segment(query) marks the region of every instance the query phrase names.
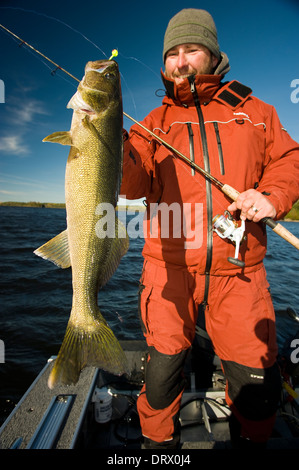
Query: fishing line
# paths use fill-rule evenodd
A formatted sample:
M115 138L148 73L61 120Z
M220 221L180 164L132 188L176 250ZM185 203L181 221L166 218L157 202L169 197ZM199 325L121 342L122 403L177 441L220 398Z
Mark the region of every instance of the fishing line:
M24 50L28 53L30 53L33 57L41 62L44 66L50 70L52 76L56 75L63 80L72 86L72 87L76 88L76 85L64 76L56 73L61 68L57 67L53 70L39 55L36 51L33 50L29 47L24 47ZM18 41L15 37L12 37L12 40L16 43L17 43L19 47L23 47L25 44L25 46L27 45L23 42L19 43L19 39ZM7 36L11 36L11 32L10 34L9 32L4 30L4 32Z
M104 57L108 59L108 55L95 43L81 32L73 27L67 23L57 18L35 10L27 9L19 7L0 7L0 9L5 9L18 10L23 12L35 14L57 22L63 25L82 37L100 51L104 56ZM137 62L146 68L152 73L160 80L160 76L152 69L146 64L139 59L135 57L131 56L126 56L120 52L119 54L121 57L127 60L132 60Z
M61 20L55 17L53 17L44 13L39 12L34 10L29 10L19 7L0 7L0 9L4 9L19 10L24 12L31 13L50 19L62 24L63 25L82 37L96 48L108 59L108 57L102 49L96 44L86 36L82 33L68 24Z
M152 69L146 64L139 59L135 57L131 56L126 56L122 53L119 52L120 57L121 57L126 60L132 60L138 63L149 70L152 73L160 80L160 76ZM135 111L135 115L138 117L137 109L133 95L122 74L121 75L123 81L124 79L124 81L129 93L132 100Z
M35 10L27 9L19 7L0 7L0 9L4 9L13 10L19 11L27 13L31 13L57 22L68 28L75 33L79 35L88 42L101 52L106 59L108 59L108 55L95 43L84 34L67 23L57 18ZM123 58L129 60L133 60L139 63L146 68L151 71L154 75L160 79L157 73L144 63L140 60L135 57L131 56L126 56L120 53L118 54ZM127 89L129 94L132 101L135 112L136 117L138 118L137 108L135 100L133 94L126 81L122 73L121 72L121 77ZM54 71L40 59L39 60L51 70L52 75L56 74L57 70L59 70L59 65ZM72 83L64 77L58 74L57 75L61 78L67 82Z
M19 41L20 41L20 45L22 45L24 44L29 48L48 61L53 64L56 68L61 70L75 80L80 83L80 80L78 79L69 72L68 71L64 69L52 60L36 49L31 45L19 37L8 29L2 25L0 23L0 27Z
M12 37L12 38L20 47L26 45L27 47L23 48L28 52L29 52L49 69L51 70L51 75L53 76L57 74L59 78L60 78L69 83L76 88L74 84L61 75L56 73L60 70L71 77L73 79L78 82L81 81L78 79L49 58L36 49L31 45L12 32L7 28L0 24L0 27L3 29L4 33ZM135 111L137 117L137 110L135 101L133 96L126 82L122 73L121 74L122 80L123 80L129 92ZM39 57L42 57L55 66L54 70ZM114 49L111 56L109 60L118 55L118 50ZM106 57L107 58L106 54L104 54Z
M235 188L223 183L201 167L196 164L183 154L143 125L123 111L123 115L124 115L144 130L150 135L154 137L158 142L162 143L165 147L173 152L190 166L204 176L233 201L236 201L240 193ZM283 226L269 217L264 217L261 221L267 225L278 235L299 250L299 239L296 237ZM69 72L61 67L42 53L0 24L0 27L25 44L51 63L78 82L80 83L80 80L75 77Z
M146 68L151 72L160 80L160 76L152 69L146 64L139 59L135 58L137 57L130 56L126 56L121 53L118 54L125 59L129 60L133 60L137 62Z
M126 86L127 89L129 94L132 101L135 112L135 114L138 120L138 117L137 108L136 104L133 94L130 89L122 73L120 73L122 81L123 81Z

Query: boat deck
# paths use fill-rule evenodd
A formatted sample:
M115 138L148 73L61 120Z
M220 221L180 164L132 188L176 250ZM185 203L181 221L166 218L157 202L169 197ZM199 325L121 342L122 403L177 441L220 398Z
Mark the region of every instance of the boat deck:
M0 449L15 448L23 449L28 448L38 448L38 444L34 443L33 439L42 422L46 412L56 399L66 409L61 413L65 416L61 416L62 422L54 437L52 434L50 448L65 449L72 448L78 437L81 431L81 426L91 399L91 394L96 382L98 371L94 368L88 368L82 371L78 384L75 386L60 386L51 391L47 385L47 381L54 362L49 361L17 405L11 414L3 424L0 430Z
M48 376L53 366L52 360L45 367L0 429L0 448L5 449L17 448L22 449L140 449L142 441L138 415L136 408L136 401L144 380L144 372L146 365L146 344L142 341L127 341L122 343L128 358L131 371L130 381L93 368L84 369L76 386L60 386L51 391L47 385ZM200 380L192 370L192 358L186 363L186 374L188 381L183 397L180 415L181 429L181 449L231 449L228 424L229 409L226 405L224 393L225 383L220 370L213 366L213 375L207 369ZM268 444L268 449L299 449L299 424L298 417L292 418L292 405L288 402L283 410L279 410L273 435ZM93 389L107 385L112 395L113 413L110 423L100 424L94 420Z

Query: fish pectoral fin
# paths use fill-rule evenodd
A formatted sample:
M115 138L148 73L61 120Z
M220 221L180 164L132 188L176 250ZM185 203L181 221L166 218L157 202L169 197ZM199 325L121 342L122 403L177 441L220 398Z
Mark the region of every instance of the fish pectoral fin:
M109 280L112 276L116 270L120 262L122 257L127 253L129 246L129 237L127 233L126 229L124 225L120 220L116 218L115 232L115 236L112 241L107 259L102 269L102 274L100 278L99 277L98 289L102 288Z
M97 130L91 121L88 115L86 115L82 120L82 122L83 126L91 132L95 137L95 138L99 139L99 134Z
M58 131L60 132L55 132L51 134L43 139L43 142L47 142L58 143L62 145L68 145L73 146L71 134L69 131Z
M85 330L84 326L80 327L73 324L70 318L66 331L64 339L48 380L48 385L50 390L59 384L69 385L77 383L81 370L87 366L91 366L103 369L113 374L119 375L129 372L128 367L128 362L125 354L116 337L98 310L97 316L94 320L93 332L90 328Z
M69 249L68 238L68 234L67 230L65 230L34 251L34 254L52 262L59 267L63 268L63 269L67 268L71 266L70 254Z

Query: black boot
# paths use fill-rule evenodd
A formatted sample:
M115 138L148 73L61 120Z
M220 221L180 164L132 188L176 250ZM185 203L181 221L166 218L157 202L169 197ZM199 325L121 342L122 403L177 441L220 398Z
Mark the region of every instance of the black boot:
M180 436L181 435L177 434L170 440L169 441L157 442L146 437L144 437L144 441L140 448L145 449L152 450L155 449L166 449L170 450L175 449L179 449L180 447Z
M180 447L180 423L177 414L174 418L174 429L173 438L170 440L161 442L157 442L149 438L145 437L144 436L144 441L142 445L141 444L141 448L146 449L166 449L170 450L175 449L179 449Z
M267 442L255 442L249 439L245 438L241 436L241 424L232 413L229 420L229 427L230 431L231 443L233 449L249 449L262 450L267 448Z

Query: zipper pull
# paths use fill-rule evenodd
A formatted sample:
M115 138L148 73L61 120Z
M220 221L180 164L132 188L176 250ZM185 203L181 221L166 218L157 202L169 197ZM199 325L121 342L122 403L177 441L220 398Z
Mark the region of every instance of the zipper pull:
M188 79L190 86L191 91L192 95L196 90L195 89L195 77L194 75L190 75L188 78Z

